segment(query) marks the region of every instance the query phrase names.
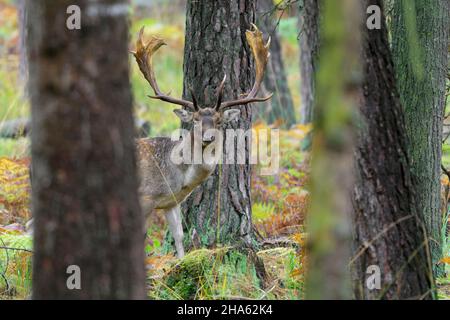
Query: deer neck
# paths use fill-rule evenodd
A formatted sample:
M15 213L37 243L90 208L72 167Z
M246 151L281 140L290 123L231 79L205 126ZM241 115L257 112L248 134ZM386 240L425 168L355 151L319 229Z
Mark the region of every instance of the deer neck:
M184 170L185 174L184 183L186 185L196 186L201 183L208 178L216 168L217 161L205 161L204 157L205 151L205 147L202 146L202 141L195 141L195 136L193 131L190 131L188 139L190 139L191 153L191 164L184 164ZM201 158L198 158L202 161L195 161L195 152L201 152ZM199 157L198 153L196 156Z

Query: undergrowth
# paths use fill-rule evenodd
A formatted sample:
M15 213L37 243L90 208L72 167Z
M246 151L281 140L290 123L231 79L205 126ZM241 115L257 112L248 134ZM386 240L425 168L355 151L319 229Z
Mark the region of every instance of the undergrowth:
M198 299L202 300L219 299L299 299L302 287L301 282L296 276L295 271L299 266L295 250L287 248L278 248L261 251L255 254L248 251L244 251L229 247L212 249L200 249L192 251L181 260L171 259L164 256L149 258L149 296L153 299ZM165 259L161 267L160 259Z

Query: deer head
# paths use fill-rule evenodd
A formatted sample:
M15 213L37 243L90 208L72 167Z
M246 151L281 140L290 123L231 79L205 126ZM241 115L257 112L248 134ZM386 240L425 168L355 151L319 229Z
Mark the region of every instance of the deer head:
M250 47L255 60L256 70L255 82L250 92L242 98L229 101L223 101L223 92L226 79L226 74L217 89L217 99L215 105L211 106L199 106L192 90L190 90L192 101L174 98L167 94L162 93L156 81L152 60L154 53L162 46L167 44L162 39L152 36L149 42L145 44L143 37L145 28L141 28L136 46L136 52L133 52L140 69L145 78L149 83L156 95L148 97L184 107L173 111L184 123L193 123L194 127L201 126L201 137L196 137L202 140L204 146L210 143L214 140L214 136L208 136L204 134L210 129L218 129L222 124L237 119L240 115L240 110L231 108L245 105L255 102L263 102L269 100L273 94L263 98L256 97L263 80L264 74L270 54L269 52L270 40L265 44L263 40L262 34L254 24L252 24L253 30L247 30L246 35L247 41Z

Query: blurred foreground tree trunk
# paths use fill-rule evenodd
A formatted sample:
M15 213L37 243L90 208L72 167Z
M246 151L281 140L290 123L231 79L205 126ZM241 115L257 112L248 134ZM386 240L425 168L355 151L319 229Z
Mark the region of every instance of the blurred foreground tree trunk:
M449 41L450 27L450 0L396 0L394 4L392 28L392 40L393 54L400 97L405 111L406 128L409 140L409 150L412 161L412 171L416 184L416 194L419 211L423 216L428 233L434 271L436 276L444 276L444 264L438 264L442 256L442 244L441 229L443 225L443 218L441 212L440 189L443 118L444 114Z
M27 1L30 32L28 37L30 74L30 94L32 109L32 165L33 169L32 208L34 219L33 299L140 299L145 297L145 289L143 220L138 201L131 94L130 90L128 58L128 2L124 0L102 1L81 0L76 2L82 11L81 30L70 30L66 27L67 9L74 2L70 0L49 1L45 0Z
M304 0L302 9L300 7L300 39L299 43L300 47L300 62L301 84L301 123L306 124L313 122L313 110L315 94L315 80L316 68L319 46L319 26L320 22L319 11L319 0Z
M356 242L355 251L352 261L355 273L354 286L356 299L426 299L431 297L430 267L427 260L426 252L425 229L421 221L414 190L414 184L411 174L410 163L403 111L396 85L392 57L388 43L387 28L383 16L381 30L369 30L364 23L362 27L363 39L364 81L363 90L362 121L359 144L356 153L356 169L357 175L354 193L354 223ZM371 5L376 5L382 8L382 0L364 0L364 10Z
M191 99L188 88L192 88L201 106L212 106L217 102L216 89L226 74L227 80L224 89L224 100L237 98L240 94L249 92L254 82L254 65L252 55L246 41L245 33L255 21L256 0L228 0L206 1L188 0L187 5L184 68L184 98ZM228 164L218 165L214 173L199 187L191 195L182 206L187 230L186 234L191 247L206 246L210 247L219 243L252 245L252 229L250 187L251 167L249 163L249 149L246 153L247 164ZM227 124L226 128L247 130L251 128L252 111L250 106L240 107L241 115L238 121Z
M261 115L270 125L278 120L282 120L285 127L288 128L297 122L292 97L289 88L283 61L282 49L276 22L277 22L276 11L274 11L274 4L272 0L259 0L257 3L257 25L267 38L271 37L270 57L260 96L264 96L270 93L274 93L274 96L262 106L258 106L258 112L254 113Z
M358 2L351 0L340 1L332 0L323 0L321 4L323 23L320 33L321 40L320 69L317 73L317 90L315 102L314 131L312 154L311 193L311 209L307 219L309 262L307 268L306 299L351 299L350 270L348 266L350 259L352 238L351 217L352 210L351 193L353 186L353 154L355 131L353 122L357 111L358 96L357 92L360 86L354 76L359 74L359 59L360 53L359 34L353 30L359 30L360 19Z

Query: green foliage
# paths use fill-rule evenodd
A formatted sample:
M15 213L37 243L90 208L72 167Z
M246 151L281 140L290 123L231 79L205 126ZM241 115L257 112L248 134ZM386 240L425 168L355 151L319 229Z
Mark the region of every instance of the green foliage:
M303 278L304 270L304 266L297 252L292 248L285 248L279 247L258 252L258 257L260 257L264 263L268 278L270 283L276 284L267 296L268 299L291 300L296 300L303 297L304 293Z
M281 38L286 41L291 45L293 46L297 46L298 44L298 35L299 37L298 28L298 19L295 17L289 17L291 18L282 19L280 20L278 33L279 33Z
M442 162L445 167L450 167L450 144L446 143L443 144L442 153Z
M450 167L450 146L447 135L448 135L448 130L450 123L449 124L450 110L450 81L447 81L446 103L445 109L444 128L444 138L446 138L443 144L442 149L442 162L445 167ZM449 71L449 76L450 74L450 69Z
M2 1L0 4L0 132L2 129L2 123L7 120L25 117L28 115L28 106L26 102L23 98L23 90L19 82L18 73L17 36L18 38L17 21L17 14L12 1ZM24 152L23 141L19 142L8 140L0 139L0 156L23 156Z
M252 207L252 216L255 222L267 219L274 214L274 209L275 211L274 205L269 203L270 204L258 203L254 203Z
M29 140L26 138L21 138L19 139L0 139L0 157L4 157L21 158L28 156L29 152Z
M152 239L151 240L151 245L149 242L145 247L145 253L148 254L154 253L161 248L161 243L159 239L154 238Z
M449 278L450 276L450 209L447 203L447 211L445 215L443 215L442 220L441 234L442 252L444 258L442 259L447 261L445 264L445 272Z
M30 187L28 167L28 160L17 160L5 158L0 158L0 214L0 224L25 223L29 217Z
M24 117L28 116L28 106L22 97L22 90L20 87L18 80L17 68L16 67L18 58L15 56L4 56L0 58L0 130L1 128L1 123L6 120Z
M297 273L300 267L296 254L293 249L279 248L262 251L255 255L229 247L212 249L201 249L192 251L181 260L167 260L165 265L159 265L159 269L165 269L163 273L157 276L157 270L151 270L150 275L150 298L155 299L200 299L198 300L249 298L254 299L297 299L302 289ZM261 279L255 266L256 260L263 264L267 273L265 279Z
M32 248L32 240L30 236L19 233L11 233L0 230L0 257L0 271L1 275L0 280L0 299L5 298L25 298L29 295L31 288L31 253L29 252Z
M23 224L28 220L29 214L29 200L30 192L28 168L28 161L0 158L0 277L0 297L19 298L25 298L29 293L31 282L31 252L32 244L31 237L23 232Z
M441 300L450 300L450 275L447 271L447 276L446 278L442 278L436 279L436 283L438 287L438 299Z

